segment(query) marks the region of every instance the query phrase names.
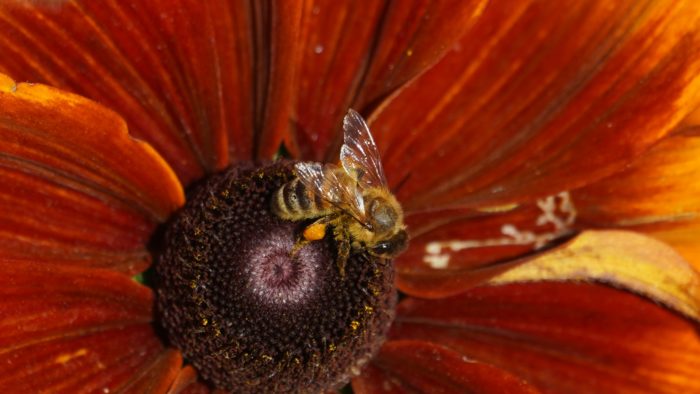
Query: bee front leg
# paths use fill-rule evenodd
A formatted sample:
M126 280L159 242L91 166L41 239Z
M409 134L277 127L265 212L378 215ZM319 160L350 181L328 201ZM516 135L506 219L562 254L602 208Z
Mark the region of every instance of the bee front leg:
M347 230L346 226L334 226L334 239L336 240L337 248L337 264L341 278L344 278L345 274L345 267L351 251L350 235Z

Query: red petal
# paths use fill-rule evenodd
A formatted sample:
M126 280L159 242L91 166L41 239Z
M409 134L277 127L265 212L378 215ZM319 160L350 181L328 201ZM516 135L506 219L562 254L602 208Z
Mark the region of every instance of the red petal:
M76 267L49 267L28 262L0 261L0 268L4 275L0 279L0 303L3 319L0 323L3 327L0 331L0 347L5 348L21 348L47 339L58 338L68 333L78 334L92 332L101 327L105 329L120 325L146 325L152 320L152 292L122 274L101 270L86 270Z
M190 366L186 366L185 368L181 369L172 385L168 391L168 394L207 394L212 391L208 388L209 387L197 381L197 374L194 368Z
M390 341L383 345L378 355L360 377L353 379L353 388L356 393L395 393L418 392L449 393L537 393L534 389L521 380L506 372L488 365L471 361L459 353L428 342L414 341Z
M365 70L368 54L375 38L385 4L379 1L368 2L361 5L351 0L324 0L314 2L313 7L304 15L302 28L303 32L296 99L296 115L293 121L294 139L294 149L300 151L301 157L323 161L328 150L335 143L334 138L341 125L341 121L357 92L362 74Z
M128 392L141 393L165 393L171 385L181 368L182 364L182 355L177 351L171 349L163 352L155 362L138 373L136 376L124 390Z
M488 1L480 0L451 0L438 2L426 0L409 2L390 2L387 7L370 61L364 84L357 105L361 107L378 101L414 77L425 71L442 57L472 26L481 15Z
M536 244L540 246L548 240L554 239L559 231L550 223L538 223L538 217L543 216L543 211L534 204L504 207L507 211L502 212L466 210L448 210L408 216L407 223L411 237L411 248L399 260L400 269L419 270L428 266L435 268L448 268L452 269L471 268L498 260L517 256L532 250ZM446 256L445 252L449 252L450 258L442 264L437 259L441 256Z
M409 249L396 260L397 284L402 291L422 297L442 297L456 294L519 264L523 260L513 260L522 257L531 258L533 253L543 252L545 247L570 234L577 214L568 193L539 199L534 203L485 207L478 210L470 209L457 209L408 215L407 222L411 239Z
M399 267L396 283L398 289L408 294L428 298L440 298L460 293L466 290L479 285L498 275L507 271L526 261L524 258L511 260L505 262L485 265L481 267L462 269L431 269L427 268L419 269L414 269L403 267Z
M180 357L174 352L166 351L151 326L153 296L149 290L121 274L102 270L83 270L73 267L52 267L24 262L0 261L0 317L0 392L39 392L116 391L122 388L153 384L167 387L174 378L173 368L179 369Z
M453 50L431 69L402 88L373 117L372 126L382 152L386 171L393 187L401 186L397 194L409 211L445 205L479 206L528 201L587 184L617 171L671 130L696 104L694 100L700 81L700 12L695 1L665 1L649 4L632 1L542 2L530 1L491 2L474 26Z
M283 140L289 140L289 117L297 87L295 83L296 69L301 59L301 31L302 15L310 10L310 2L295 1L253 2L257 25L262 26L257 29L256 45L259 52L257 59L258 74L267 73L259 76L257 90L258 109L264 108L261 119L260 134L256 135L255 148L259 157L270 158L277 152Z
M164 220L184 202L183 191L177 179L165 162L148 144L130 138L123 122L119 117L94 102L41 85L13 84L5 77L4 89L0 90L0 183L4 185L0 197L0 257L73 263L109 267L129 272L140 270L148 258L145 245L156 223Z
M4 392L23 393L44 392L61 393L117 391L138 384L143 374L148 374L154 369L160 368L162 364L171 362L170 354L164 350L149 326L112 327L97 333L85 334L77 338L61 338L16 350L9 350L1 354L0 376L0 388Z
M634 295L600 286L568 283L540 283L476 288L456 297L432 301L409 298L400 304L390 337L396 339L429 340L449 347L475 360L497 366L523 378L544 392L563 393L621 392L628 393L688 393L700 390L697 372L700 368L700 337L695 326L688 321Z
M195 383L186 387L181 391L178 393L183 394L208 394L212 392L212 391L209 387L202 383Z
M0 69L19 79L46 83L68 89L96 100L119 112L127 121L134 135L151 143L166 159L185 183L208 171L223 167L228 163L227 142L230 138L232 159L250 159L252 152L252 53L247 5L243 2L213 1L173 1L126 2L114 0L101 2L79 1L51 7L42 2L4 2L0 9L1 51L5 54L0 61Z
M471 23L483 8L484 0L469 0L394 2L387 3L376 1L363 4L348 0L337 1L316 1L303 17L298 82L296 98L296 116L294 120L295 144L303 157L317 160L330 159L329 154L338 154L334 149L343 116L349 106L361 109L383 97L436 62L469 27Z

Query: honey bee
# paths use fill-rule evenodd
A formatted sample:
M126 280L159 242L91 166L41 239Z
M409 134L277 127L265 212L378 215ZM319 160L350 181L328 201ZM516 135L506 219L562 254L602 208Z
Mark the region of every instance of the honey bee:
M302 238L293 247L292 254L310 242L324 238L329 226L338 245L338 267L342 277L351 251L365 251L371 255L382 258L393 258L407 248L408 239L401 206L388 188L378 151L366 122L356 111L350 109L343 120L344 140L340 153L340 166L310 162L300 162L295 165L296 178L282 186L272 199L272 211L280 218L293 221L317 219L303 230Z

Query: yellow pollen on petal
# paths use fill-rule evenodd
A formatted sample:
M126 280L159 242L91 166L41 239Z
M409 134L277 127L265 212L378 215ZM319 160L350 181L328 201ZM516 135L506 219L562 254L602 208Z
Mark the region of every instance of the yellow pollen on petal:
M490 213L498 213L507 212L512 210L518 207L519 205L515 203L509 203L511 204L507 204L495 206L490 206L478 208L477 210L481 212Z
M60 355L55 358L54 362L58 364L64 364L73 359L79 357L83 356L87 354L87 349L83 348L72 353L68 353Z
M353 330L357 330L359 328L360 324L358 321L352 321L350 325Z

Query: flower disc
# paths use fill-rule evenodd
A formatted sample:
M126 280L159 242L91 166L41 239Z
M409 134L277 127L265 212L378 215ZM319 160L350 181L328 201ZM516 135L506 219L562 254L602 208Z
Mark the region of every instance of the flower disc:
M158 282L158 308L163 326L172 345L181 350L188 361L196 367L201 377L215 387L237 392L291 392L318 391L342 385L364 365L379 348L393 316L396 299L391 262L357 251L351 256L342 276L336 264L336 245L330 234L291 253L309 221L296 222L284 221L271 213L270 202L275 191L293 178L292 162L278 163L259 167L246 164L233 167L223 173L213 176L192 190L186 205L165 229L164 248L157 264Z

